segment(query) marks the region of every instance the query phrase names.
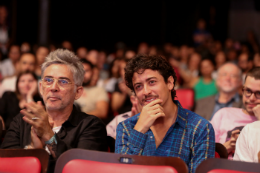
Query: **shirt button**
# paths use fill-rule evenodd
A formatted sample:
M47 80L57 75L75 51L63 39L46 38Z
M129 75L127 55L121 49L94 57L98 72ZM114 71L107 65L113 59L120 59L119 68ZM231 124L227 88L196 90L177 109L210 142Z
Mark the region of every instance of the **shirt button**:
M150 136L151 140L153 137L154 136Z

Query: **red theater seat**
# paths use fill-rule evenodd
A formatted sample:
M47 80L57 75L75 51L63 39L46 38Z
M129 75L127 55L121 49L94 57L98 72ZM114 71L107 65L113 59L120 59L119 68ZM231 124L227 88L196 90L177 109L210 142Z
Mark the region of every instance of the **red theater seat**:
M192 111L194 108L194 93L193 89L187 88L183 89L177 89L176 92L176 96L178 97L174 98L179 101L181 104L183 108L187 109Z
M146 171L150 172L152 171L147 169L154 165L153 170L158 170L162 165L165 169L164 170L171 170L171 173L173 170L177 173L188 173L188 168L184 161L179 158L175 157L162 157L148 156L126 155L112 153L96 151L81 149L71 149L61 154L56 163L55 169L55 173L64 173L63 169L66 164L73 160L72 164L68 170L74 172L72 166L75 167L74 163L75 164L79 164L77 167L77 173L80 173L78 168L84 163L89 164L91 166L85 166L81 170L90 173L89 167L93 167L94 172L104 172L103 168L107 168L104 170L113 170L113 173L117 173L117 169L122 170L118 172L124 172L129 173L127 172L136 173L143 171L134 171L133 169L137 170L137 168ZM156 171L156 173L162 172L162 170ZM175 168L174 169L169 169L169 167ZM103 166L97 166L97 164L101 165ZM101 170L98 169L103 169Z
M138 173L138 172L145 173L179 173L173 167L169 166L158 166L138 165L124 164L110 163L93 161L76 159L77 160L72 160L67 163L63 169L62 173L74 173L76 169L78 173L85 173L87 169L87 171L89 173Z
M197 167L196 172L197 173L255 173L260 172L260 165L259 163L255 163L236 161L226 159L218 158L212 158L204 161Z
M41 171L41 164L38 158L34 157L3 157L5 158L0 158L0 172L20 173L40 173Z

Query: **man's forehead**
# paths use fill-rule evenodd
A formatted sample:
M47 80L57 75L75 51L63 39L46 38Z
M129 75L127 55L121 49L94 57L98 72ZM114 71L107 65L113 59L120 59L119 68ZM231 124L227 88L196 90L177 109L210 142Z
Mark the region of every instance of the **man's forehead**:
M145 80L149 78L155 77L153 78L160 78L158 77L162 75L156 70L147 69L143 70L145 69L141 69L139 70L133 74L133 76L132 81L135 82Z
M52 76L57 78L62 77L71 78L73 75L71 71L67 65L63 64L53 64L49 66L45 69L43 77L44 76Z

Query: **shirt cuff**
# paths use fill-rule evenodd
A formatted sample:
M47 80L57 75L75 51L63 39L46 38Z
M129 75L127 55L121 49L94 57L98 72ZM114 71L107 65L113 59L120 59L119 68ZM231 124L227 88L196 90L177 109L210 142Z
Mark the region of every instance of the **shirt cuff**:
M148 137L148 135L135 130L136 129L132 129L131 134L130 132L130 137L128 142L136 147L143 149L145 146L146 141Z

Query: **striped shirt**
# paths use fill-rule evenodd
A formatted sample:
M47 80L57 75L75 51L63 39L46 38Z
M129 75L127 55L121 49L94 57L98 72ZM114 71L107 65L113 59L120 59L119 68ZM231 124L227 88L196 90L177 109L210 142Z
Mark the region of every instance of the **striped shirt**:
M116 153L135 155L154 156L165 156L178 157L182 159L188 166L189 172L194 173L198 165L204 160L210 158L214 158L215 152L215 137L214 130L211 124L206 120L193 112L183 108L178 101L174 101L178 107L178 111L176 121L169 129L166 134L161 144L156 149L155 139L153 133L150 129L144 134L133 129L138 120L140 113L120 123L117 128L117 134L115 147Z

